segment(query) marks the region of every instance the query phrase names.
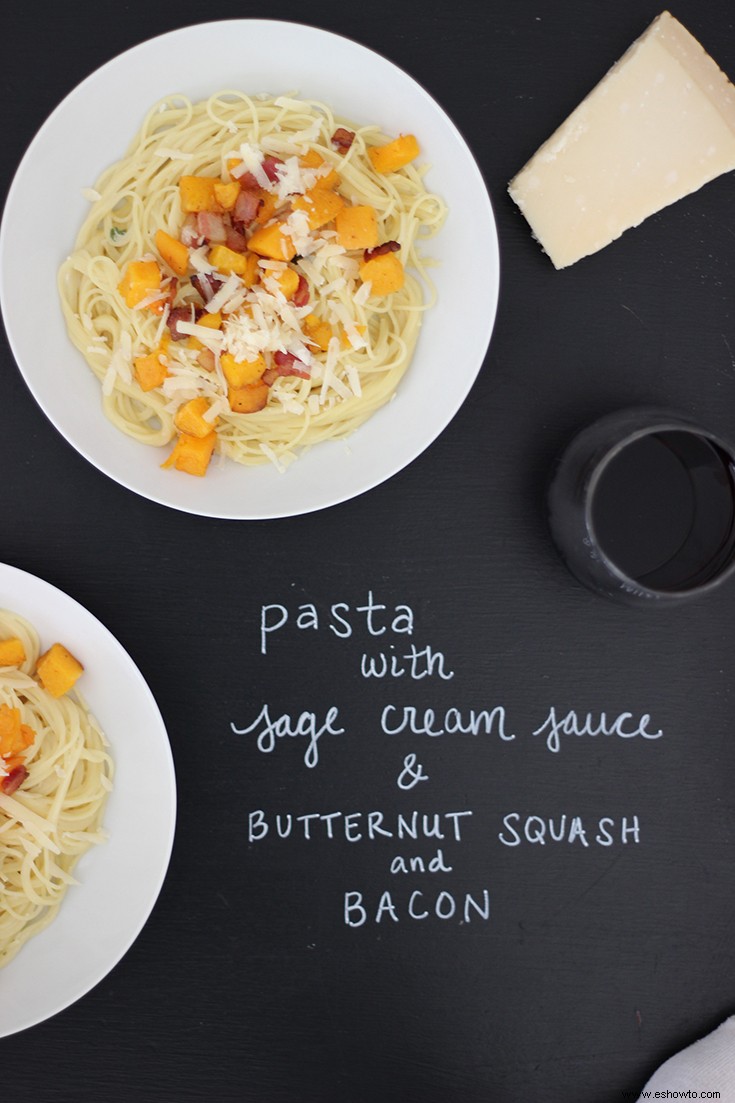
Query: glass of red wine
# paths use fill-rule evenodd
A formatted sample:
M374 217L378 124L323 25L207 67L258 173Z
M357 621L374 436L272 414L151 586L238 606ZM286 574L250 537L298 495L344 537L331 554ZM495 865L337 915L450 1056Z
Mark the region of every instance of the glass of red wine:
M584 584L612 598L633 604L671 605L711 591L735 572L735 449L721 437L670 411L647 407L619 411L591 424L573 439L557 464L548 495L549 523L554 540L571 572Z

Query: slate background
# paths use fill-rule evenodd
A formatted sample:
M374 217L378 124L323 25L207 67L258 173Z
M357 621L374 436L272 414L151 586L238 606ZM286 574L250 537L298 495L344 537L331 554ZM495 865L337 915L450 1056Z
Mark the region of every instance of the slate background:
M552 460L577 427L624 404L668 404L735 438L734 226L732 177L721 178L572 269L555 273L505 193L507 180L660 10L639 0L490 3L380 0L358 7L327 0L263 8L222 0L213 11L183 0L175 5L69 3L36 17L7 12L1 87L5 105L1 162L3 194L31 136L60 99L96 67L149 36L208 18L270 17L311 23L356 39L398 63L427 88L460 127L483 170L496 210L502 257L501 304L489 354L468 401L437 442L393 480L354 501L302 518L250 524L199 519L142 500L101 475L67 445L37 409L3 340L0 465L4 478L0 557L70 592L115 633L147 677L168 726L179 780L179 822L170 873L149 923L125 958L91 994L46 1024L0 1041L0 1060L16 1100L256 1103L613 1103L641 1087L657 1064L735 1011L734 879L735 775L731 657L735 640L735 588L674 611L639 612L605 602L571 580L549 541L542 507ZM384 922L350 930L341 922L341 892L431 889L431 878L389 876L390 847L311 842L247 847L247 811L403 810L474 809L465 843L445 848L455 870L440 887L491 892L490 923ZM257 621L264 602L362 605L369 589L379 601L413 607L417 641L443 651L456 674L453 682L376 687L355 675L360 653L373 643L361 626L345 644L328 632L283 631L268 657L259 655ZM267 757L230 733L229 721L250 721L265 700L275 712L342 705L350 735L326 744L318 771L305 771L293 742ZM640 816L643 840L638 847L502 847L496 838L502 816L513 809L530 815ZM374 718L391 698L433 707L505 704L518 740L381 737ZM650 712L667 734L655 744L578 741L555 756L526 736L553 704L562 709ZM730 3L681 0L673 11L734 77L735 37ZM402 755L415 750L432 780L416 798L399 794L394 782Z

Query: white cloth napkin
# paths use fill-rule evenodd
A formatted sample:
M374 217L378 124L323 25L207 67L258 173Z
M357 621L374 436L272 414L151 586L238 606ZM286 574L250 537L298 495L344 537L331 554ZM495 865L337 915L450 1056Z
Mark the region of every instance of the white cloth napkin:
M666 1061L654 1074L645 1086L637 1103L655 1099L715 1099L722 1103L735 1103L735 1014L719 1026L716 1030Z

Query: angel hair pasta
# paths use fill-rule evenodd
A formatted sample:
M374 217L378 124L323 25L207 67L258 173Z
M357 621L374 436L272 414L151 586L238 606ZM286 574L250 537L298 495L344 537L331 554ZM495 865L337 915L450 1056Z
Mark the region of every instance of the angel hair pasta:
M153 106L125 157L107 170L87 195L94 203L71 255L61 268L59 284L69 334L101 382L105 414L124 432L149 445L176 443L164 466L203 476L214 451L246 465L271 461L284 468L300 449L328 438L344 437L391 398L412 357L423 315L434 296L420 248L421 241L438 230L446 214L443 201L424 187L417 138L407 133L389 141L375 125L361 127L336 119L324 104L282 96L275 98L224 91L196 105L177 95Z
M68 886L76 883L71 871L82 854L105 837L100 822L114 771L104 735L73 687L84 667L58 642L41 656L38 637L32 625L14 613L0 610L0 968L8 963L30 937L46 927L56 915Z

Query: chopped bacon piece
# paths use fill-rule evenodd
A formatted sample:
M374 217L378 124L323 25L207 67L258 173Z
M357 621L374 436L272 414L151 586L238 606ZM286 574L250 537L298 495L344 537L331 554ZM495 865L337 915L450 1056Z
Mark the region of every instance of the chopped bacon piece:
M233 216L236 221L241 222L247 225L255 218L262 203L261 197L258 191L254 189L242 189L237 198L233 211Z
M191 282L201 296L204 302L208 303L214 296L225 281L224 279L214 273L198 273L191 276Z
M197 226L199 234L209 243L220 244L225 242L227 230L225 221L221 215L215 212L209 211L199 211L197 214Z
M271 386L279 376L279 372L275 368L271 367L266 369L266 370L261 377L261 381L265 383L267 386Z
M389 253L399 251L401 247L399 242L392 240L383 243L373 248L364 250L363 258L366 262L375 257Z
M293 303L297 307L303 307L309 302L310 294L308 282L303 275L299 275L299 281L296 289L291 298Z
M170 312L167 319L167 325L170 331L172 339L176 341L186 340L189 335L180 331L178 327L178 322L195 322L204 312L202 308L191 305L174 308Z
M6 795L10 795L15 792L28 776L28 771L25 766L19 765L14 768L4 777L0 783L0 788Z
M281 158L270 155L263 158L262 167L265 174L271 182L276 183L279 178L278 167L284 163Z
M203 369L209 372L213 372L215 369L215 354L210 348L203 348L200 352L197 358L198 365Z
M226 247L235 252L240 253L246 252L247 248L247 241L245 237L239 230L234 227L228 227L225 241Z
M355 137L355 133L344 127L338 127L335 131L331 139L333 145L337 148L344 151L348 150L351 146Z
M308 379L310 376L307 366L292 353L277 351L273 354L274 367L278 376L296 376Z
M239 175L237 172L237 166L232 171L231 175L240 183L242 189L249 190L257 189L259 186L258 182L254 174L248 171L244 170Z
M184 221L180 234L181 243L189 248L194 247L198 247L204 243L204 238L200 235L197 222L197 217L194 212L189 213Z

